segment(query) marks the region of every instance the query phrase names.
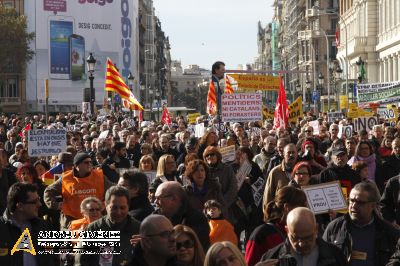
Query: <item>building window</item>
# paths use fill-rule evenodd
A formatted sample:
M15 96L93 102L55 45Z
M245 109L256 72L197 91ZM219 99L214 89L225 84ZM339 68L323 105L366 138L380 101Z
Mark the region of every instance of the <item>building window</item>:
M0 81L0 97L2 98L6 97L6 84L4 82Z
M17 85L17 80L15 79L8 79L7 81L8 89L8 93L7 97L19 97L19 95Z

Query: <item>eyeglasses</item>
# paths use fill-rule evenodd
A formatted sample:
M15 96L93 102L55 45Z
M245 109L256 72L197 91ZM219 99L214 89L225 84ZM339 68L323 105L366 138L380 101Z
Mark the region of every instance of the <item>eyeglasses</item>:
M310 235L311 236L300 237L289 234L289 237L292 241L293 242L297 243L301 241L302 242L310 242L315 238L314 234Z
M305 130L304 132L309 133L313 132L310 130Z
M299 175L308 176L309 174L310 173L300 172L296 172L295 175Z
M153 234L145 235L145 237L154 237L158 236L163 238L167 238L166 239L171 237L175 232L176 231L173 230L169 231L163 231L159 233Z
M98 212L102 210L99 208L91 208L86 210L89 212Z
M212 157L210 156L215 156L215 154L211 153L206 155L205 154L205 158Z
M353 204L354 205L356 203L360 205L364 205L368 203L370 203L373 201L367 201L357 200L353 198L349 198L348 200L349 204Z
M194 242L192 240L188 239L188 240L181 242L176 242L176 249L179 250L182 248L186 249L193 248L194 246Z
M21 203L26 204L34 204L32 205L40 203L40 199L42 198L39 197L35 199L35 200L23 202Z

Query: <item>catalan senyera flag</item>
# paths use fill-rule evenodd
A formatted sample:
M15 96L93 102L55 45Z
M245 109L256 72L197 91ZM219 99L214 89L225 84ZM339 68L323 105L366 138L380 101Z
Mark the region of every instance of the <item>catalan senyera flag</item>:
M214 115L216 112L217 107L216 104L216 97L217 97L216 93L216 89L213 81L211 79L210 82L207 99L207 113L210 115Z
M128 102L131 107L129 108L133 109L137 108L139 110L145 110L135 97L129 88L126 84L110 58L107 58L107 65L105 83L105 90L107 91L111 91L117 93L121 98L126 100Z
M234 91L232 87L230 79L228 75L226 75L225 78L225 93L230 94L234 93Z

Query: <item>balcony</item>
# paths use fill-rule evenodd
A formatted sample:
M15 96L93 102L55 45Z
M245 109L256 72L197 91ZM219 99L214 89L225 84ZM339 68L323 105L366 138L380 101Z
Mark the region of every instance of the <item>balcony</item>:
M19 97L0 97L0 104L3 105L20 105L21 103L21 98Z

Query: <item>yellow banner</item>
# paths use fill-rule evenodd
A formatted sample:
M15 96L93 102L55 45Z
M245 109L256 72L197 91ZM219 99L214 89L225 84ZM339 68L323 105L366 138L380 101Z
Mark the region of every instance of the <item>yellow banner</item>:
M347 109L349 104L348 100L348 96L346 95L340 95L340 109Z
M288 106L289 112L289 123L294 122L292 123L296 123L298 122L298 118L303 118L303 109L302 98L300 95L295 101Z
M196 118L202 115L199 113L192 113L187 115L189 125L190 124L196 124Z
M279 77L277 76L261 75L253 75L233 74L228 74L228 76L232 77L237 84L237 85L239 89L248 90L279 90L280 86L279 81Z
M349 106L349 110L347 114L347 117L350 118L354 118L365 117L374 116L374 113L372 112L368 112L363 109L359 108L357 105L357 103L351 103Z
M273 121L274 117L274 112L275 112L272 108L271 110L269 109L265 106L263 106L263 120L270 119L272 119Z

